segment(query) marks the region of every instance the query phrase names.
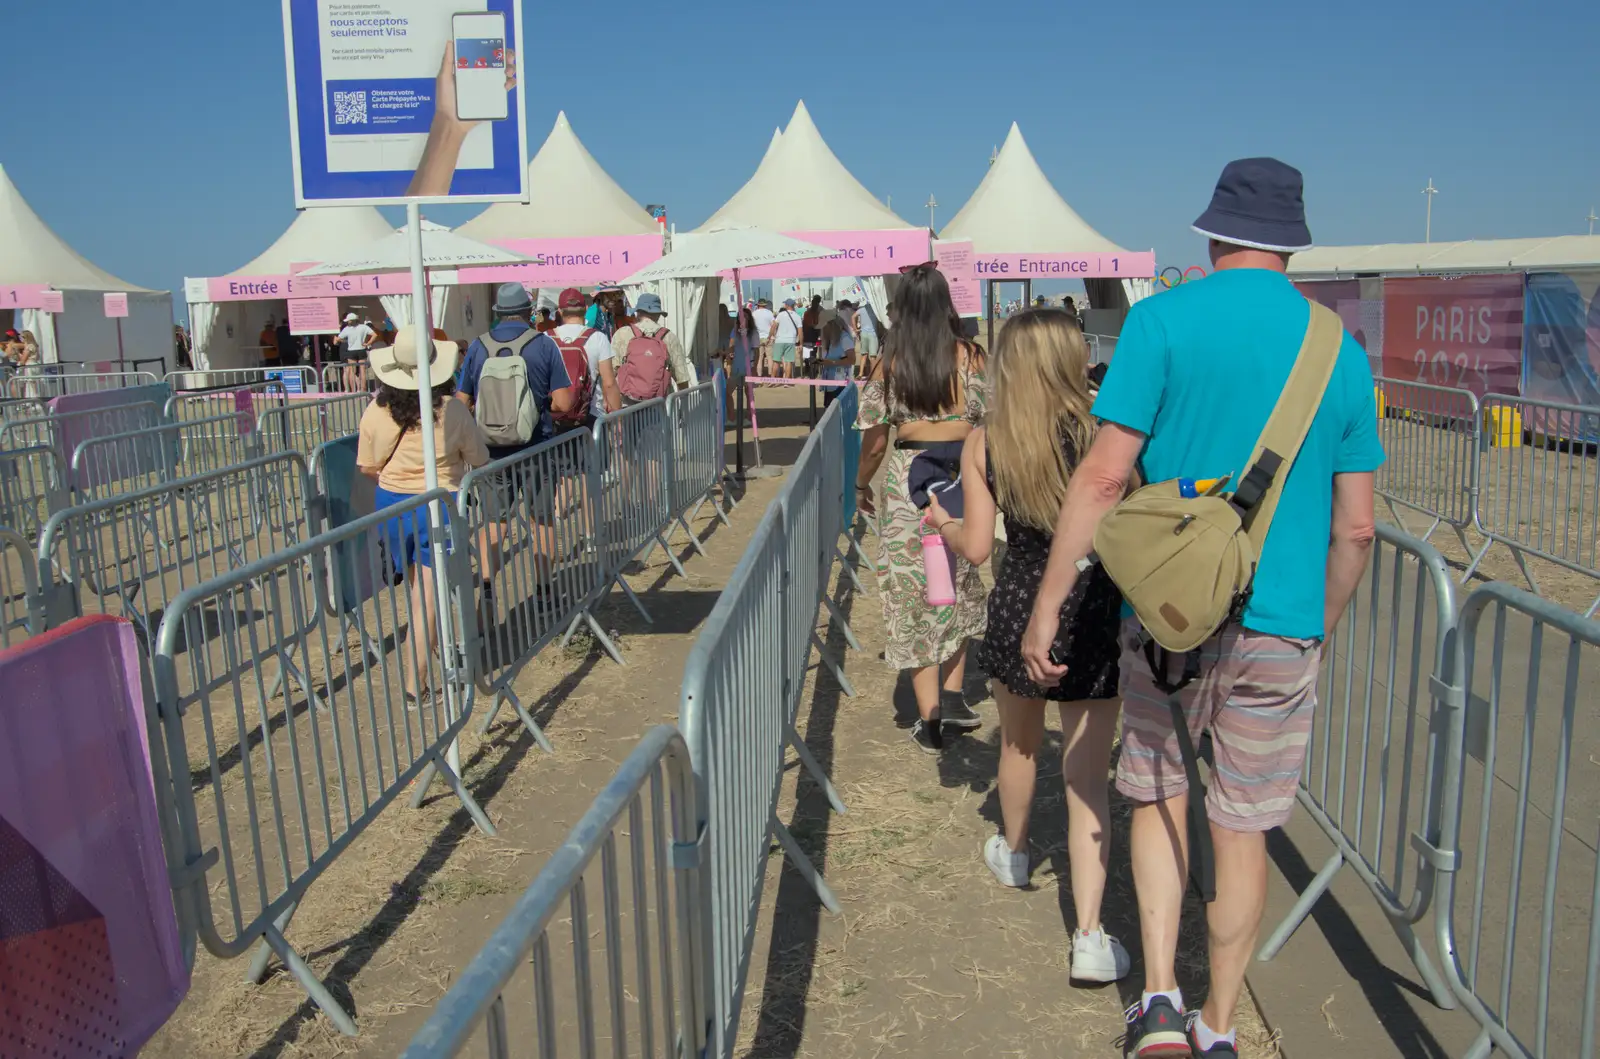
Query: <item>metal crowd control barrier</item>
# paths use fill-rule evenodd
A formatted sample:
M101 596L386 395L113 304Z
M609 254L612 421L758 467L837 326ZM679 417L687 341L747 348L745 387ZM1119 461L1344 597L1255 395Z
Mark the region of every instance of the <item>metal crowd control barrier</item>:
M1574 753L1586 754L1600 644L1600 625L1502 582L1476 590L1463 607L1458 638L1451 651L1458 693L1449 716L1447 766L1443 783L1443 833L1457 870L1441 873L1436 920L1438 949L1452 990L1483 1030L1467 1056L1481 1059L1497 1048L1517 1057L1594 1056L1596 1040L1596 1000L1600 979L1600 873L1595 844L1596 799L1591 761L1574 760Z
M709 380L694 387L674 392L667 399L667 414L673 429L669 490L670 515L689 536L697 551L704 550L689 524L720 482L724 463L724 436L721 426L721 406L715 381ZM729 521L721 503L715 503L714 508L719 519L726 525ZM674 531L668 530L669 543Z
M51 445L45 444L14 449L0 450L0 525L5 525L35 540L50 514L67 506L67 480L62 470L62 462Z
M293 451L308 456L319 446L331 440L357 433L362 415L371 402L370 397L364 393L319 400L296 400L265 411L256 419L255 438L261 452Z
M791 746L837 811L844 808L829 780L796 732L794 713L805 678L825 571L819 574L813 557L826 550L825 567L831 567L836 539L821 540L828 519L804 500L809 492L821 506L840 502L836 495L825 495L824 453L838 452L841 469L844 421L840 401L826 412L786 483L781 502L770 507L695 644L685 672L680 722L694 762L703 833L707 835L708 1006L711 1023L707 1055L729 1058L736 1042L771 840L775 835L790 861L831 912L840 910L834 895L776 813L787 752Z
M20 373L7 382L8 396L15 398L29 398L47 401L56 397L118 389L126 387L157 384L161 381L154 373L143 371L131 372L77 373Z
M282 382L286 376L298 375L300 379L298 392L310 393L316 379L314 369L305 365L275 368L199 369L184 369L167 373L165 380L174 392L234 389L260 384L276 385L289 392L294 392L294 386Z
M1444 752L1441 727L1434 722L1449 691L1439 683L1456 629L1454 585L1444 559L1431 545L1381 523L1371 564L1338 629L1331 630L1324 645L1316 715L1296 800L1335 846L1333 853L1262 948L1260 959L1272 960L1347 865L1356 872L1384 912L1439 1007L1454 1008L1453 995L1413 929L1431 905L1439 871L1448 871L1449 855L1442 843L1436 777Z
M638 597L622 577L625 566L659 543L678 575L686 576L685 570L662 537L670 524L669 471L670 436L665 399L657 399L598 417L593 429L599 472L598 502L599 533L597 541L608 582L617 584L647 622L652 619Z
M404 561L413 551L430 502L450 503L443 490L423 494L246 564L179 594L166 610L155 645L154 675L181 846L173 881L180 921L218 958L232 958L261 945L248 976L259 982L273 953L342 1032L354 1036L355 1024L285 938L290 919L309 886L414 779L412 806L419 805L434 774L443 777L481 831L493 836L494 829L444 755L471 717L474 696L464 663L476 646L460 571L450 578L459 640L441 642L444 625L428 567ZM364 623L386 652L374 663L346 625L329 617L348 602L327 599L330 568L350 569L372 592L360 601ZM265 706L283 681L268 681L269 668L284 669L293 654L314 679L273 718ZM432 542L432 562L461 566L465 542ZM269 457L300 464L298 455Z
M591 611L608 592L613 575L605 563L604 535L597 525L600 481L593 437L585 431L575 431L468 473L462 483L453 517L461 526L471 554L469 585L483 588L477 611L482 637L482 655L474 661L478 691L493 698L481 727L486 733L502 703L509 704L534 739L548 752L552 747L513 689L516 678L539 651L559 635L567 642L583 622L617 663L624 662L620 652Z
M401 1059L444 1059L462 1054L480 1032L489 1059L525 1054L552 1059L559 1054L597 1055L603 1035L609 1035L612 1056L702 1056L705 1043L701 858L694 782L684 741L673 728L664 726L651 731L625 761L406 1048ZM595 933L603 937L603 983L598 981L591 947ZM590 892L599 889L601 923L591 926ZM571 936L570 971L561 957L560 935ZM530 965L531 983L512 984L522 966ZM596 857L600 860L599 880L591 878ZM597 1027L597 1009L606 1017Z
M1377 379L1378 428L1386 459L1376 475L1376 487L1397 525L1407 528L1399 508L1410 508L1433 520L1418 538L1428 542L1440 526L1450 526L1471 559L1468 578L1487 550L1487 544L1474 552L1464 533L1474 522L1478 496L1482 412L1478 398L1469 391L1387 379Z
M161 426L83 441L72 455L70 480L77 491L88 501L165 483L182 476L201 475L244 463L251 456L237 414Z
M1496 445L1485 448L1476 526L1488 539L1507 545L1530 587L1539 592L1539 586L1524 557L1530 554L1591 577L1600 578L1600 460L1588 451L1593 438L1600 434L1600 408L1490 395L1484 399L1484 417ZM1592 615L1600 605L1599 598L1586 612Z
M368 370L368 361L364 360L353 360L339 361L323 364L321 378L321 393L368 393L376 388L377 380Z
M44 401L33 398L0 398L0 424L13 420L44 417L48 410Z
M138 402L10 421L0 425L0 452L42 446L52 448L63 466L67 464L75 447L71 439L107 436L152 428L164 424L161 406L152 402Z
M0 525L0 647L7 647L41 631L43 616L38 581L37 560L29 541L13 530Z
M303 459L291 453L257 459L210 474L176 480L54 512L39 535L40 580L50 628L85 613L108 613L131 620L148 651L161 615L182 591L241 566L257 563L277 549L300 543L313 535L316 502Z

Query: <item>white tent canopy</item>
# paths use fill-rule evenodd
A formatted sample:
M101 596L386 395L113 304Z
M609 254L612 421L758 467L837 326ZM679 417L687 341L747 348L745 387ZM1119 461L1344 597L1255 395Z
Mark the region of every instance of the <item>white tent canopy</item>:
M1600 236L1575 236L1451 242L1318 247L1296 255L1290 260L1289 273L1298 276L1353 276L1365 274L1417 274L1447 272L1511 272L1600 268Z
M393 228L376 208L369 206L341 206L300 210L294 221L275 242L257 257L228 275L235 276L264 276L289 274L291 265L327 261L349 254L353 249L367 245L392 233Z
M528 166L529 203L496 203L458 229L459 234L482 241L541 238L585 237L654 234L660 231L660 224L624 191L598 163L575 134L563 111L545 142Z
M941 240L971 240L977 253L1124 253L1128 252L1091 227L1061 196L1039 166L1016 123L1012 124L1004 145L973 195L940 233Z
M129 317L121 323L122 346L127 362L161 359L165 367L173 351L171 294L132 284L103 270L73 250L31 208L0 165L0 286L46 286L65 293L63 311L59 316L34 309L18 310L14 327L32 332L38 340L44 362L63 360L85 363L116 361L118 354L118 324L104 316L103 292L129 293Z
M915 228L874 197L844 166L822 138L802 101L780 137L777 133L755 175L698 229L698 232L748 225L774 231L841 231Z

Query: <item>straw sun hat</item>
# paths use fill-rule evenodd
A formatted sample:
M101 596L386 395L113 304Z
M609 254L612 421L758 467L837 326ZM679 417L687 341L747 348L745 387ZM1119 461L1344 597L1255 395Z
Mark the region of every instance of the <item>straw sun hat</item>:
M396 389L415 391L419 389L418 358L412 327L399 328L393 346L376 348L369 352L370 369L381 382ZM460 351L457 343L435 339L429 379L431 388L440 387L453 377L459 364Z

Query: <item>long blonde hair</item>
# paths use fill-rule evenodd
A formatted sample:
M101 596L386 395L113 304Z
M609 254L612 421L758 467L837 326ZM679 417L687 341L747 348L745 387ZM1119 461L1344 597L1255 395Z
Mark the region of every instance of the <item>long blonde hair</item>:
M1049 531L1056 523L1073 467L1068 467L1063 441L1069 442L1077 460L1083 458L1097 431L1087 381L1088 347L1082 333L1069 314L1054 310L1028 310L1006 322L989 365L995 381L993 402L985 419L987 457L1001 511L1034 528Z

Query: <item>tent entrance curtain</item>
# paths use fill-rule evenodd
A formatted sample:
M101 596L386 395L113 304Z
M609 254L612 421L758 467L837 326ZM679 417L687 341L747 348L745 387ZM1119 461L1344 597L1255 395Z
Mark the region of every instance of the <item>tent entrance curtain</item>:
M387 294L380 296L380 301L387 316L396 328L409 327L412 323L412 294ZM435 284L429 286L429 305L431 326L435 328L441 327L455 287Z

